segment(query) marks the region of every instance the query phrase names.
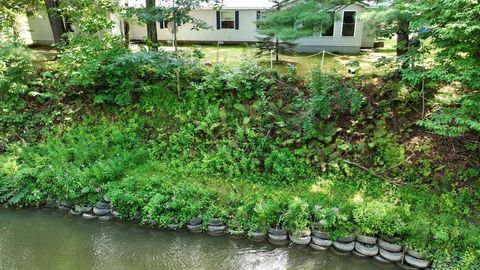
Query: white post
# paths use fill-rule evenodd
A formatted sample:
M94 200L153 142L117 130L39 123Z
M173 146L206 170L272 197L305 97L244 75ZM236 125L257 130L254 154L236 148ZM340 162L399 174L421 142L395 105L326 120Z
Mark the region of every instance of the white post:
M271 52L270 57L271 55L271 62L270 60L271 64L271 69L273 69L273 52L275 51L271 50L270 54Z
M323 50L322 53L321 66L321 70L323 73L323 68L324 64L325 52L327 51Z

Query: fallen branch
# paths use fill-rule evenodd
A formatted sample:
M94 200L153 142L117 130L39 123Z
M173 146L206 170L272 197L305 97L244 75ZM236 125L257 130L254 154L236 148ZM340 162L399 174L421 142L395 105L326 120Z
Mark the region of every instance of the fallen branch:
M362 169L375 176L381 179L386 180L390 180L374 172L363 166L359 164L348 160L342 159L340 159L344 162L351 165L357 166L357 167Z

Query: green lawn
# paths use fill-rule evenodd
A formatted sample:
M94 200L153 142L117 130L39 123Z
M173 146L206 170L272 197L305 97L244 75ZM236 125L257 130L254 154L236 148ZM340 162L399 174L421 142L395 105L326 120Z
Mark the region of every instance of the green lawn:
M196 48L203 52L205 56L205 62L209 62L213 64L220 63L229 66L236 66L244 59L256 59L262 64L269 68L270 64L270 57L256 57L257 49L253 46L242 46L224 45L218 46L208 45L196 46L189 45L178 48L181 50L192 50ZM395 44L393 40L385 40L385 48L373 50L354 55L333 55L326 53L323 66L325 71L333 71L346 72L345 64L352 61L359 61L362 72L374 72L376 69L373 64L382 56L390 57L395 54L394 46ZM287 64L292 64L297 66L298 72L301 76L308 75L313 68L319 68L322 61L322 54L310 54L296 53L292 55L280 55L281 64L274 64L274 67L282 71L287 71ZM169 46L164 48L171 49Z

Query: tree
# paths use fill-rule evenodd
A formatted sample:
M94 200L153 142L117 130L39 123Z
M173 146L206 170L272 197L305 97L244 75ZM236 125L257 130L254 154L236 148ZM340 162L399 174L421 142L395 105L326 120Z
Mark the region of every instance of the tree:
M146 23L148 28L148 23L165 22L172 22L176 27L187 24L191 24L193 30L205 29L209 29L210 27L207 23L192 16L191 15L191 11L199 7L203 4L211 4L215 6L220 6L220 0L161 0L159 5L155 6L148 6L138 10L138 18L142 21ZM177 44L176 35L175 33L173 42L176 50L177 50Z
M36 12L42 5L39 0L0 0L0 32L2 33L11 34L18 38L19 32L17 22L17 16L20 14L30 14Z
M66 29L64 24L63 19L58 12L59 6L60 8L60 4L59 0L45 0L45 4L50 24L55 44L59 44L61 42L63 34L66 33Z
M428 39L435 52L435 58L427 74L430 79L439 82L461 83L461 88L450 94L449 102L438 102L436 109L428 119L420 122L420 124L442 135L453 136L459 136L472 131L480 132L480 32L479 22L480 14L480 6L476 1L464 0L429 0L423 2L422 8L423 14L419 18L417 23L424 26L424 38Z
M147 20L146 24L147 26L147 35L148 41L152 42L154 44L158 44L158 39L157 35L156 22L155 20ZM151 9L155 7L155 0L146 0L146 7L147 9Z

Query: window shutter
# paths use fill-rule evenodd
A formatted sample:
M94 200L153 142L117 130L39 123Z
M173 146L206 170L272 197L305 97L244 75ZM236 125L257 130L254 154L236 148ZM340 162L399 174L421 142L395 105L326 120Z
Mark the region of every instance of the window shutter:
M235 29L238 30L239 28L239 11L235 11Z
M261 11L258 10L257 13L257 20L260 20L261 18Z
M164 29L165 28L164 23L164 21L160 21L159 23L160 25L160 29Z
M221 20L220 11L217 11L216 13L217 29L218 30L222 29L221 28Z

